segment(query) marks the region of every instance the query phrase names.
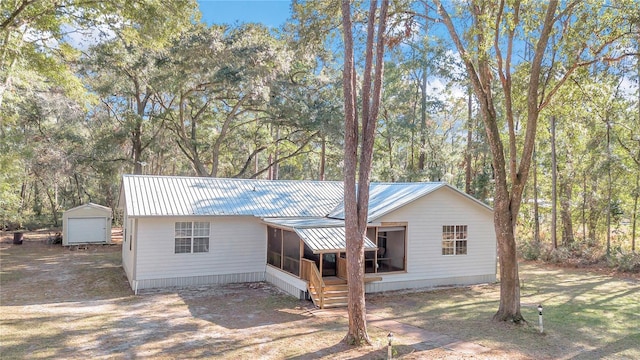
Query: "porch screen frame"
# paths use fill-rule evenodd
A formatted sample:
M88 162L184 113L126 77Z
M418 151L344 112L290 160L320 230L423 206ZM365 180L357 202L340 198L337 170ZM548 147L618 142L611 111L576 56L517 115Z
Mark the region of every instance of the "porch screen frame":
M401 273L407 273L407 259L408 237L408 223L383 223L379 225L368 227L367 232L368 236L374 232L375 243L377 248L378 249L373 252L375 257L367 259L367 253L372 253L369 251L365 252L365 263L373 261L373 272L365 266L365 273L378 273L382 274ZM387 254L382 255L380 250L384 244L385 252L388 251L389 243L395 240L389 238L389 234L386 234L385 239L385 243L382 243L381 233L388 233L391 232L402 232L403 249L402 252L402 268L385 271L380 270L383 266L379 263L382 261L392 261L399 258L399 256L395 256L392 258L387 258ZM395 266L397 267L397 261Z
M300 278L303 254L303 244L302 240L295 232L290 230L272 226L267 226L267 264L273 267ZM297 247L293 244L296 243Z

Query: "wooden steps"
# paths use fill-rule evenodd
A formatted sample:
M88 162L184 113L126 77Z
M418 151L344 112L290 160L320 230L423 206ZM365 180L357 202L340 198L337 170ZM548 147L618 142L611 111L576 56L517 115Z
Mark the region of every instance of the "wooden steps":
M306 259L302 259L301 278L307 281L307 287L308 293L314 304L321 309L328 308L344 307L348 306L348 284L344 277L336 276L328 276L322 277L314 261ZM365 276L364 282L381 281L382 277L369 274L369 276Z
M313 301L315 305L322 309L325 308L346 307L348 302L348 286L345 282L344 284L340 284L326 285L323 291L322 290L318 291L312 286L309 286L309 292ZM320 295L320 291L323 293Z

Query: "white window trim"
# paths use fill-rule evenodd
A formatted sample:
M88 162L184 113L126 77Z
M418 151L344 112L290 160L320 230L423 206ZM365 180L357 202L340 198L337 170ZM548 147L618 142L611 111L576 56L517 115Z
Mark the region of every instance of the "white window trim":
M194 254L207 254L210 252L211 236L211 223L206 221L178 221L174 223L174 234L173 251L175 255ZM190 252L176 252L176 239L190 239L189 248ZM180 223L190 224L190 235L186 236L182 235L178 236L176 229L176 225ZM207 239L207 244L206 251L202 251L194 252L194 246L195 240L205 238ZM207 235L199 235L195 234L195 223L207 224Z
M441 256L461 256L468 255L468 225L442 225L441 245ZM452 250L454 251L450 254L443 254L442 251L445 249L444 244L445 241L449 242L449 241L453 243ZM453 238L449 239L445 239L444 235L445 235L444 227L453 227ZM466 241L465 252L463 253L458 253L457 250L458 249L457 242ZM458 227L464 227L464 231L466 235L464 238L458 238ZM448 246L447 249L451 249Z

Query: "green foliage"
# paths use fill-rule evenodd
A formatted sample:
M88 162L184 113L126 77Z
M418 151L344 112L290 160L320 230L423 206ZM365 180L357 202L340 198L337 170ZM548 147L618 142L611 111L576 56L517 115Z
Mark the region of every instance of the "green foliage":
M629 272L636 273L640 272L640 255L631 251L625 246L619 244L615 245L611 255L607 256L604 248L601 244L590 239L576 241L569 246L561 246L555 249L547 242L536 242L532 240L521 240L518 244L519 256L525 260L539 260L550 263L567 266L568 265L579 267L602 264L622 272Z
M200 175L300 179L342 179L343 120L341 78L340 16L338 2L293 2L293 20L280 32L255 24L225 26L197 24L196 2L184 0L167 1L54 2L49 0L32 2L18 12L19 1L0 2L0 217L6 222L30 221L41 212L40 221L54 222L52 213L89 201L116 206L120 174L137 171L152 174ZM628 34L635 15L633 1L622 0L615 7L589 0L565 7L553 32L554 46L546 51L541 78L546 82L545 96L554 91L539 117L536 146L541 229L548 234L550 185L549 117L557 117L558 171L567 191L559 197L568 204L576 240L568 252L595 260L607 230L607 213L612 214L612 228L622 232L613 242L629 248L632 217L640 167L637 75L638 59L618 58L637 47ZM465 169L470 167L469 192L483 201L492 202L495 171L476 99L472 98L469 118L467 93L468 81L437 23L415 16L425 11L422 3L394 2L394 27L391 36L394 46L385 60L385 84L375 143L373 178L380 181L447 181L461 188L466 186ZM521 153L526 125L527 95L532 48L516 49L512 66L513 108L517 125L516 150ZM497 27L502 33L515 28L517 41L535 43L546 3L522 2L519 25L511 8ZM533 233L531 180L524 196L519 233ZM504 92L493 89L501 138L508 140ZM527 258L564 258L532 242L521 244L520 253ZM495 17L484 16L481 50L494 46ZM469 46L477 42L478 28L462 37ZM488 56L492 71L498 68L494 56ZM610 202L607 196L610 170L612 194ZM359 6L354 16L359 19L366 15ZM597 246L585 246L585 238L594 240ZM496 4L482 4L490 13ZM468 8L460 7L460 14L468 14ZM608 144L606 124L611 124Z
M7 149L5 145L0 145L0 172L0 228L10 224L19 224L21 221L20 215L21 211L20 184L23 177L22 168L22 162L17 158L16 154L12 154L10 149ZM5 140L4 136L0 136L0 144L9 144Z
M542 251L542 244L531 240L521 241L518 245L518 251L520 257L526 260L537 260L541 257Z
M625 272L629 272L640 273L640 254L629 252L631 251L623 251L622 249L618 248L612 255L607 258L609 266L619 271Z

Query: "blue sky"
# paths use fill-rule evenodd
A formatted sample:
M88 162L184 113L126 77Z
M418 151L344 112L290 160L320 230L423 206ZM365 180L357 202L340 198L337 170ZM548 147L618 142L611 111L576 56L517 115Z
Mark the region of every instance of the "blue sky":
M291 12L291 1L279 0L198 0L199 5L202 16L202 21L208 24L220 24L224 23L229 24L255 22L262 23L270 27L278 27L284 23L290 16Z

